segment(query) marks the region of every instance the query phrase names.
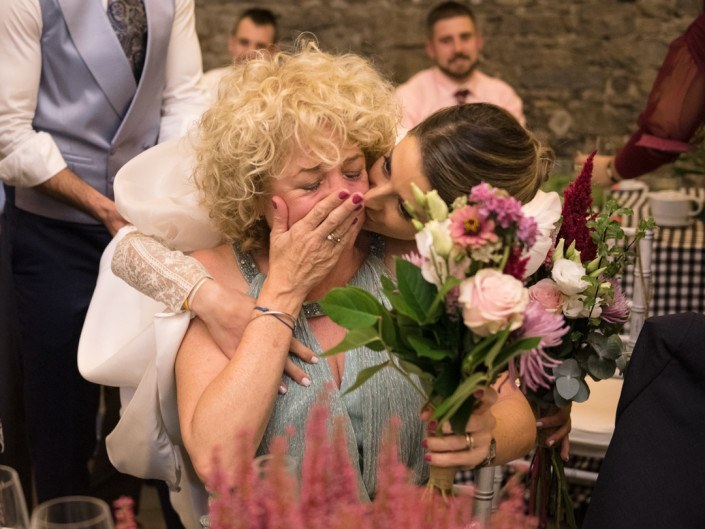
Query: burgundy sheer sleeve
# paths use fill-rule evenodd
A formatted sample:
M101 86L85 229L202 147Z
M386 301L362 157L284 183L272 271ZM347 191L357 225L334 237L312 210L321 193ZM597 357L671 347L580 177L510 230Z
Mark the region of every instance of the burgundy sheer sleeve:
M687 29L684 34L672 42L649 95L647 106L638 119L639 128L615 157L615 169L622 178L633 178L651 171L666 163L675 160L680 153L689 149L688 142L693 136L701 124L705 123L705 13L702 13Z

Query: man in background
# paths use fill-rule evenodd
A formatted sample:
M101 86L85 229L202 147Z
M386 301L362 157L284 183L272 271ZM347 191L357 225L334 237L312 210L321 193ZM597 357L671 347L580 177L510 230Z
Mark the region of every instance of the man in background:
M521 100L511 86L499 79L486 75L478 69L483 43L483 38L477 27L476 20L470 8L458 2L450 1L438 5L428 13L426 23L426 53L435 65L418 73L396 89L403 106L403 126L408 129L416 125L438 110L458 104L481 102L494 104L508 110L521 124L525 124Z
M113 183L116 172L130 159L160 141L182 135L203 110L206 98L199 86L202 70L200 49L195 29L194 0L107 0L84 2L60 0L16 0L0 2L0 149L0 179L6 187L7 197L0 235L0 298L4 300L1 316L0 366L12 366L12 386L0 386L0 412L7 457L22 457L16 450L29 450L34 490L39 503L55 497L91 494L88 463L96 447L96 424L100 387L81 378L77 366L77 346L86 311L95 286L101 254L116 231L126 224L113 202ZM31 490L26 475L22 483Z
M250 57L259 50L274 51L278 36L276 16L270 10L259 8L252 8L244 11L235 22L228 38L228 50L233 63L238 63ZM213 100L217 97L219 82L229 70L229 66L209 70L203 75L203 88L211 95Z

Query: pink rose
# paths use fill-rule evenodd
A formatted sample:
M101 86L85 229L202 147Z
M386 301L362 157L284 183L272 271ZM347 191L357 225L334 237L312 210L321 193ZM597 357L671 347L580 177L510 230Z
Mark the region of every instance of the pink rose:
M565 297L558 287L558 286L552 279L546 278L541 280L529 288L529 296L531 300L535 300L543 306L545 310L554 313L560 312L565 301Z
M520 327L523 321L523 315L529 300L528 290L524 286L522 282L513 277L493 269L484 269L461 283L459 301L462 307L464 322L467 327L480 336L486 337L508 328L514 330Z

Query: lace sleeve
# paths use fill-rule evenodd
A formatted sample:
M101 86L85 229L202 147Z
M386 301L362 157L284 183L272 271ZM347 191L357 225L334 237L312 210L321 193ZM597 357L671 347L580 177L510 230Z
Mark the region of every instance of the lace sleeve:
M170 311L177 312L183 310L183 303L196 287L200 286L204 279L211 277L201 263L179 251L172 251L156 240L137 231L134 231L125 236L118 244L111 264L113 273L144 294L165 304Z

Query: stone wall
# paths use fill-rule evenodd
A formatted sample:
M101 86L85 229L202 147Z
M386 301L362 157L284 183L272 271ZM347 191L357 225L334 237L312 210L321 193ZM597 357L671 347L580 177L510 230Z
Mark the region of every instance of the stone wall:
M621 144L633 128L670 41L683 31L701 8L701 0L472 0L471 4L478 18L485 40L482 69L509 82L523 99L529 128L535 131L554 148L560 157L570 158L577 149L586 150L598 147L601 152L610 152ZM233 21L242 9L259 6L269 8L279 16L282 40L289 43L301 31L311 31L317 35L323 48L356 52L372 58L381 70L398 83L429 64L424 53L423 23L426 11L437 2L417 0L267 0L257 3L226 0L196 0L197 24L206 69L227 64L226 38Z

